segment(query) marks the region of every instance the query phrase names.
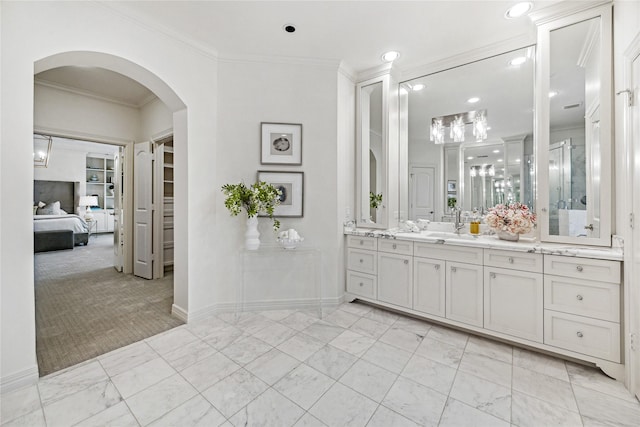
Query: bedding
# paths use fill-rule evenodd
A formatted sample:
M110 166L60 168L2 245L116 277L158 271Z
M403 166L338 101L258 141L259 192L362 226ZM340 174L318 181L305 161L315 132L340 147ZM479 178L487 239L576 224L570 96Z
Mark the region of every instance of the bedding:
M69 214L65 215L33 215L34 223L34 231L70 230L71 230L75 233L88 233L88 227L84 219L77 215L73 214Z

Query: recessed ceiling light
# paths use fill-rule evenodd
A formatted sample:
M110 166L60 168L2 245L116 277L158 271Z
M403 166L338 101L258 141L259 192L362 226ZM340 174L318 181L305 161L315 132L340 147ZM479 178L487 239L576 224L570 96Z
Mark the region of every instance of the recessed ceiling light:
M398 58L399 58L400 54L399 52L395 51L391 51L384 53L381 57L383 61L388 62L392 62Z
M513 59L508 63L512 66L519 66L523 64L527 61L527 58L525 57L518 57Z
M556 91L550 91L548 95L550 99L551 98L552 98L556 96L557 94L558 96L558 92Z
M476 103L480 101L480 98L476 97L472 97L467 100L468 103Z
M282 27L285 32L289 33L293 33L296 31L296 27L292 24L286 24Z
M503 159L497 159L497 162L503 162Z
M493 153L498 153L501 151L498 149L494 150L493 149Z
M505 18L510 19L516 18L524 15L531 10L532 6L533 6L531 2L520 2L515 4L508 9L505 14Z
M521 161L522 160L518 158L516 159L515 160L516 163L520 163Z
M425 84L419 83L417 84L415 84L412 88L413 91L418 91L422 90L426 87Z
M471 160L475 157L472 156L470 156L466 158L468 159L466 160Z

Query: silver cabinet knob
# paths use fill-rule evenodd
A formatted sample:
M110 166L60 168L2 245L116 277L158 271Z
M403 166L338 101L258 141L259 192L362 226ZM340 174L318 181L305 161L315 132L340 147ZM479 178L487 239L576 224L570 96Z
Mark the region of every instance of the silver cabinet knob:
M393 249L397 249L397 245L395 244L393 244L392 247Z
M451 272L454 273L457 271L456 267L452 266L451 268Z
M496 278L496 273L492 273L494 272L490 273L490 277L494 279Z
M360 282L359 285L361 287L363 287L363 282Z
M579 331L576 335L577 335L577 337L581 338L583 337L583 333Z
M408 264L408 260L404 260L404 264L407 265Z
M579 265L576 267L576 269L578 272L582 272L583 270L583 266Z
M437 270L441 269L440 268L440 265L436 264L435 266L434 264L434 269Z
M583 300L583 296L581 295L577 295L577 300L581 301Z
M508 260L509 263L512 264L514 263L514 261L513 257L509 257Z
M364 263L362 262L365 260L361 259L359 261L360 263Z

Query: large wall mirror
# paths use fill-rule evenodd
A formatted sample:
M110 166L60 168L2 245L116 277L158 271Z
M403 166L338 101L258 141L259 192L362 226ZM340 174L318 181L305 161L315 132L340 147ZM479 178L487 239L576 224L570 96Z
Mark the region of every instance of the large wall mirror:
M364 82L358 86L358 112L359 116L358 139L358 166L357 183L359 190L357 212L357 222L359 226L386 228L384 217L388 196L386 189L386 152L387 142L384 115L384 101L383 96L384 84L383 80Z
M539 165L540 187L540 226L541 240L611 246L611 141L611 64L610 7L560 20L541 26L539 30L540 62L539 79L541 91Z
M400 188L400 211L405 219L450 220L453 206L468 211L483 211L499 203L519 201L534 208L534 90L534 47L527 47L401 83L400 121L401 125L400 147L407 146L406 165L401 165Z

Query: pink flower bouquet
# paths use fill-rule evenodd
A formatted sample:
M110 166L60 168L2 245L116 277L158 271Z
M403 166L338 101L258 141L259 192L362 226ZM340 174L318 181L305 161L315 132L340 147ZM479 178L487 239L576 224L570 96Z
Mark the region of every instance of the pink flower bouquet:
M485 223L492 229L496 231L504 231L515 234L525 234L531 231L534 227L536 223L536 217L535 213L531 212L527 206L517 202L507 205L499 204L492 208L490 208L488 213L485 218Z

